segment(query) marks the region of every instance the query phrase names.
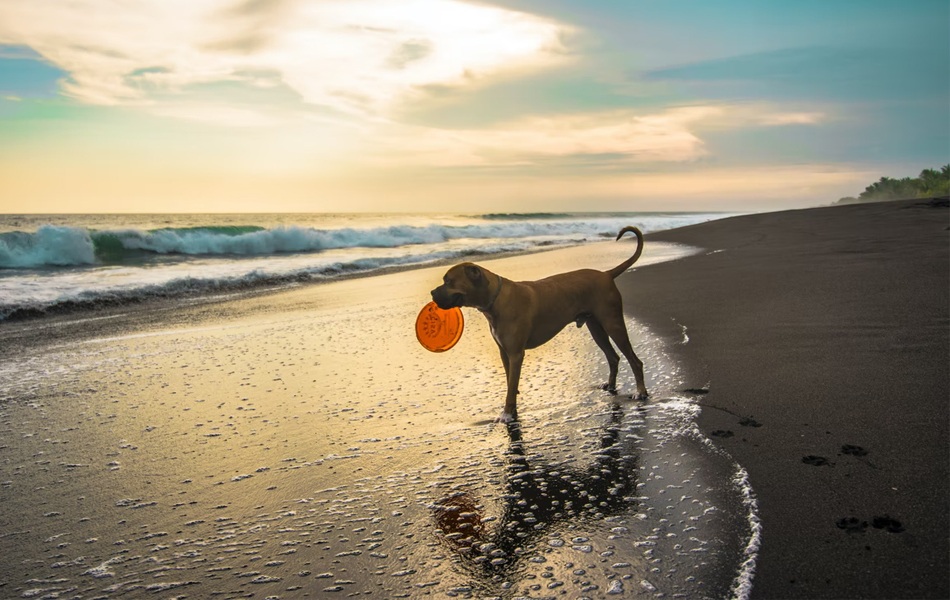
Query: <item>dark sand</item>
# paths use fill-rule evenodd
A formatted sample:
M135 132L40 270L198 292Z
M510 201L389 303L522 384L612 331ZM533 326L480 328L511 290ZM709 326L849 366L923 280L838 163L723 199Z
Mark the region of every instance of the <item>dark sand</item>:
M673 354L683 362L691 388L709 388L701 398L700 428L747 470L759 505L763 534L753 585L752 598L950 598L948 498L948 331L948 295L950 291L950 218L946 201L904 201L751 215L651 235L647 240L678 242L705 248L707 252L674 262L643 267L619 278L629 314L650 324L658 334L678 341Z

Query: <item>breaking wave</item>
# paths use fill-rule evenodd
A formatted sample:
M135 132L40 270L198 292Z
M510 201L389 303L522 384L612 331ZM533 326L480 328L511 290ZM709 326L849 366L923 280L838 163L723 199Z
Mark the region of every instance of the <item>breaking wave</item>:
M589 228L580 223L519 223L515 224L451 226L433 225L420 227L403 225L368 229L320 229L292 226L267 229L259 227L219 227L173 228L146 231L132 230L97 231L71 227L44 225L34 233L16 232L0 234L0 268L33 268L49 266L105 265L147 260L152 255L221 256L257 256L275 254L315 252L346 248L386 248L437 243L459 239L512 239L530 236L556 236L589 233Z
M221 226L155 229L146 231L129 229L99 231L75 227L44 225L32 233L17 231L0 234L0 268L15 269L54 266L109 265L148 261L150 257L175 255L184 256L259 256L276 254L317 252L348 248L390 248L437 243L465 239L481 240L494 239L505 240L546 237L556 238L573 237L579 242L616 235L617 227L611 222L609 226L602 220L515 220L514 215L496 216L501 221L484 224L456 225L431 224L426 226L394 225L389 227L324 229L298 226L282 226L271 228L248 226ZM669 216L669 222L651 228L655 230L678 226L677 222L685 217Z
M717 213L585 215L567 216L553 214L493 215L438 220L423 216L317 218L311 222L247 224L225 224L228 218L179 216L172 226L153 228L120 215L104 217L95 222L83 217L54 223L37 223L33 231L9 230L0 233L0 321L144 301L151 298L179 298L256 291L389 269L612 239L621 227L634 223L646 232L672 228L721 217Z
M336 278L384 269L451 258L459 253L439 252L430 254L401 257L359 259L347 262L338 262L312 267L280 272L276 272L265 269L254 269L247 272L214 276L208 271L205 275L178 277L153 283L140 282L129 285L121 285L54 292L55 297L39 298L24 297L12 302L6 302L0 299L0 321L32 317L135 303L150 299L190 297L268 289Z

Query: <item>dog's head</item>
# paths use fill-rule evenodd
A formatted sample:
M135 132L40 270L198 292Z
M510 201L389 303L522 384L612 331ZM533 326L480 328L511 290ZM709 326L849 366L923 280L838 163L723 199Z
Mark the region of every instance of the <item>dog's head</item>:
M432 290L431 295L433 300L440 308L445 309L464 306L475 307L486 306L489 302L489 279L487 275L488 271L473 263L461 263L450 268L443 277L443 284Z

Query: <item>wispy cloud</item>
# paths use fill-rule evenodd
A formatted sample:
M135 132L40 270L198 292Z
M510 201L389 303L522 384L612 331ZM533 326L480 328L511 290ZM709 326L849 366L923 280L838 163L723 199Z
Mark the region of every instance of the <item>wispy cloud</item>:
M366 149L366 154L378 156L382 163L425 164L433 166L496 166L541 164L556 158L584 162L600 156L605 163L630 164L680 163L698 160L710 154L702 132L782 126L814 125L826 119L828 115L819 111L802 112L775 105L757 104L703 105L676 107L649 112L618 110L543 116L530 116L481 129L447 129L388 123L372 129L374 147Z
M64 92L83 102L106 105L125 104L151 106L171 94L185 95L192 87L224 82L250 86L286 86L304 103L347 113L376 116L386 114L393 106L433 86L467 85L500 72L542 67L565 59L560 40L568 29L561 24L523 13L455 0L329 0L306 2L299 0L139 0L112 4L106 11L97 0L78 0L66 3L24 2L6 4L0 10L0 44L27 46L70 75L63 85Z
M709 128L734 130L752 128L792 126L815 126L833 119L832 110L829 106L810 103L790 103L759 101L757 102L741 102L712 104L720 109L711 118L704 120L703 125Z
M766 114L761 116L759 121L762 125L771 126L798 125L814 125L826 120L828 116L823 112L816 112L790 112Z
M411 151L415 157L400 155L398 160L405 161L410 159L440 165L524 164L556 157L578 157L598 155L612 155L620 161L687 161L704 155L703 143L690 129L690 125L719 112L716 107L688 107L641 115L625 111L615 111L526 118L487 129L437 129L417 127L394 126L387 137L394 146L409 134L414 141Z

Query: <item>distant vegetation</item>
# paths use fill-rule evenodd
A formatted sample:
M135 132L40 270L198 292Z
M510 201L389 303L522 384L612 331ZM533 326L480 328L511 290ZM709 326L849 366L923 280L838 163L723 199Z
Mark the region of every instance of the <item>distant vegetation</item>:
M930 169L923 170L918 177L914 178L907 177L899 179L884 177L868 186L858 197L845 197L838 200L837 204L845 204L863 202L874 202L903 199L938 197L950 195L950 164L942 166L940 170Z

